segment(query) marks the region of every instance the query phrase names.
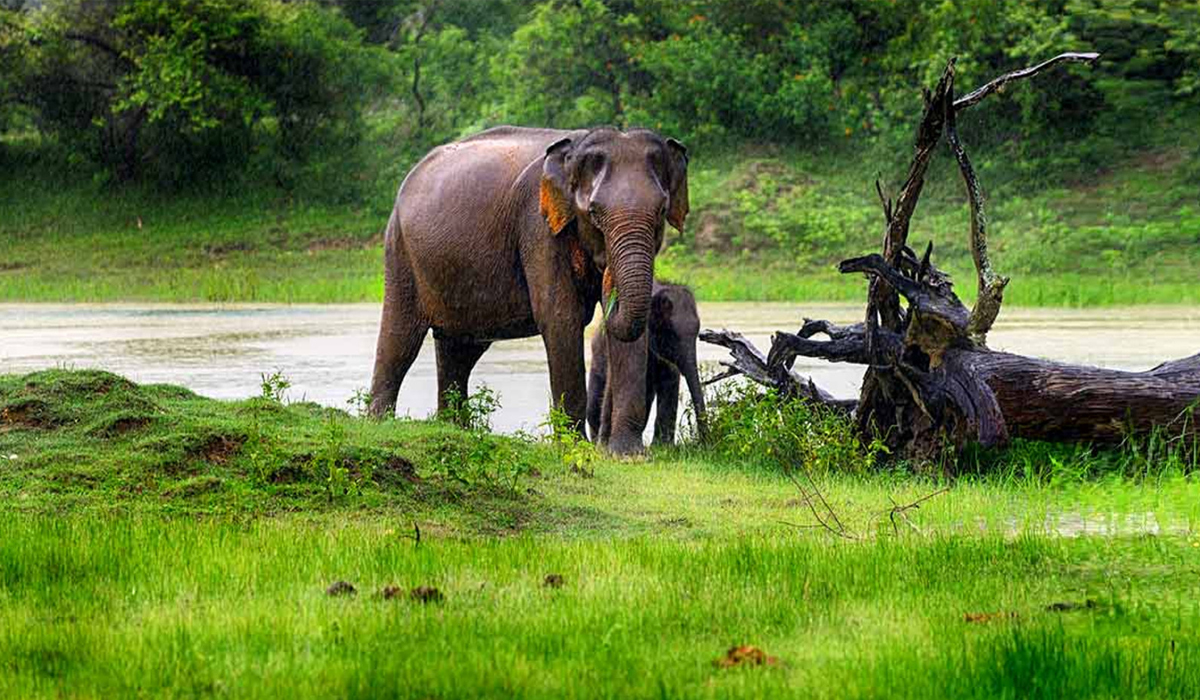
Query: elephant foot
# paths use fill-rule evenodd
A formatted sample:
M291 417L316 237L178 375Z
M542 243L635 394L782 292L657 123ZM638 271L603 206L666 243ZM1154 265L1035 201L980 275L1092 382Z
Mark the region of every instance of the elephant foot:
M628 434L614 435L610 437L606 444L607 450L612 454L621 456L642 454L645 450L644 444L641 439L640 435Z
M396 408L394 401L390 402L380 399L374 399L369 405L367 413L371 418L383 420L387 418L394 417Z

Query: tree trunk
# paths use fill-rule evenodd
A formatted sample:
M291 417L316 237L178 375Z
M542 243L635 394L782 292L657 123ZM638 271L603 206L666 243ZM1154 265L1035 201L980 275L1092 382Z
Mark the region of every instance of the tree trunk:
M700 339L729 348L735 359L718 379L740 374L782 392L853 412L864 440L883 441L897 457L934 458L947 446L959 448L972 441L993 447L1014 438L1115 444L1131 434L1163 429L1174 435L1198 436L1192 412L1200 401L1200 355L1166 363L1145 372L1130 372L1064 364L989 350L985 340L1000 310L1008 279L996 273L989 259L982 189L957 131L957 113L973 106L1011 81L1034 76L1060 62L1096 62L1097 54L1063 54L1037 66L1007 74L955 101L953 59L933 92L926 95L926 109L917 134L915 154L899 198L893 203L876 182L887 223L880 253L845 260L838 266L842 273L863 273L870 279L864 323L846 327L808 319L797 333L777 332L766 357L737 333L704 331ZM906 240L930 160L944 133L963 177L970 211L969 242L977 274L978 299L969 311L953 292L949 277L932 265L932 243L918 259ZM839 402L789 370L798 355L867 365L858 402Z

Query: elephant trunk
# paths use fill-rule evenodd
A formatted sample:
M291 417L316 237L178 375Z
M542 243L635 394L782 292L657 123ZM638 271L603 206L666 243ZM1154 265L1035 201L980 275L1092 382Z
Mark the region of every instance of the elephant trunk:
M687 349L681 370L685 378L690 394L696 419L698 435L701 442L708 442L708 427L704 395L698 372L698 365L695 348L691 347Z
M605 305L615 304L610 313L606 313L606 327L613 337L623 342L631 342L640 338L645 329L651 298L656 223L652 217L645 217L634 214L626 216L615 222L609 237L609 265L614 289L605 289ZM609 302L610 295L615 292L615 302Z

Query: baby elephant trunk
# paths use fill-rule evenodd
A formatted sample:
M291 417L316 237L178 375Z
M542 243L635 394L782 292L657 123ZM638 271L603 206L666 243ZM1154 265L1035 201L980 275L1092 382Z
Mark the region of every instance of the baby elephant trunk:
M685 350L685 356L681 370L687 384L695 413L698 436L702 443L708 441L708 429L706 409L703 389L699 376L695 345L693 344Z

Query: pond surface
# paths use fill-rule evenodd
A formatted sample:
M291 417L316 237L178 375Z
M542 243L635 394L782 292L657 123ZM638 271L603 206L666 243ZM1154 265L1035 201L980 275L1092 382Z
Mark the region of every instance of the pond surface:
M140 382L181 384L209 397L238 398L259 394L261 374L280 371L293 383L288 397L345 408L357 389L369 387L380 308L377 304L302 306L264 305L187 306L183 305L0 305L0 373L19 373L55 367L107 369ZM1139 307L1126 309L1004 309L991 337L991 347L1034 356L1138 371L1200 350L1200 307ZM544 351L539 338L495 343L481 360L472 377L473 389L483 382L499 393L502 407L493 417L493 426L501 431L535 430L548 410L550 391ZM853 304L751 303L701 303L702 326L741 331L765 352L774 330L799 328L805 316L849 324L861 319L861 307ZM423 418L435 408L436 378L432 335L403 383L399 413ZM855 397L863 371L861 367L801 359L795 369L838 397ZM700 360L714 363L727 357L724 349L700 343Z

